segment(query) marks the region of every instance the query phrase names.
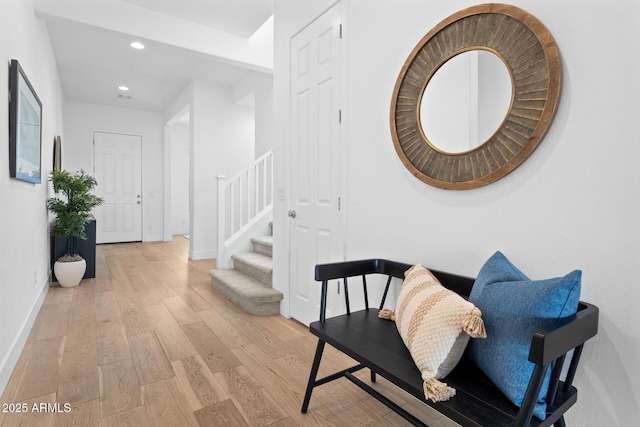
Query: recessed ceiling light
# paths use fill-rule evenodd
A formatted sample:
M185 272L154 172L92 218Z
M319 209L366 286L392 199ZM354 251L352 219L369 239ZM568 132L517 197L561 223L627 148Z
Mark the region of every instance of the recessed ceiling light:
M135 41L137 42L132 42L130 45L132 48L140 50L145 48L145 47L142 43Z
M126 86L119 86L118 89L122 91L127 91L130 89Z

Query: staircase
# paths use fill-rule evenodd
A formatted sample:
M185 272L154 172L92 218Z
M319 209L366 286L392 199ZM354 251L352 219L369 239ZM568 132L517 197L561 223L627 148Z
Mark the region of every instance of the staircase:
M215 269L211 271L212 287L244 311L252 315L263 316L275 315L280 313L280 302L283 298L283 294L272 287L272 273L273 269L272 254L273 239L271 231L270 235L253 237L251 241L253 246L253 251L239 254L232 256L234 264L234 269ZM272 231L272 222L269 227Z

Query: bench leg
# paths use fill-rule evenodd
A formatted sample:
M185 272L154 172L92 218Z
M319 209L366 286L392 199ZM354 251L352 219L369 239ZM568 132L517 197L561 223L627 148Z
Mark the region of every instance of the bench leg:
M318 342L314 358L304 399L301 411L303 413L307 413L308 408L313 388L314 388L318 371L324 348L325 342L319 339Z
M566 422L565 424L564 416L562 416L554 423L554 427L566 427Z

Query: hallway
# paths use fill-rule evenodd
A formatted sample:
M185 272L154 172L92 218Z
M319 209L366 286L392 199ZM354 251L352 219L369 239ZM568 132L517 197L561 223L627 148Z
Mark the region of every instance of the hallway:
M317 340L299 323L281 316L257 317L246 315L211 288L209 271L216 266L214 260L191 261L187 259L188 240L177 235L172 242L137 243L97 245L96 278L84 280L79 287L66 289L53 284L39 313L26 345L1 400L0 425L4 427L24 425L33 426L242 426L361 425L394 426L406 424L402 419L347 381L338 381L315 390L308 415L301 415L300 407ZM438 417L381 379L376 385L399 403L408 405L427 422L442 426L454 425L449 421ZM327 347L320 376L353 365L351 359ZM369 372L360 372L364 380Z

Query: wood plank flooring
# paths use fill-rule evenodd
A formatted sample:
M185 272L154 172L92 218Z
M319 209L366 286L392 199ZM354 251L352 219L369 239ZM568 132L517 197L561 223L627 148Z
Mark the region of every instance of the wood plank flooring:
M172 242L114 244L97 246L96 278L83 281L79 287L68 289L52 284L15 369L1 399L0 426L260 426L404 426L409 424L345 379L317 388L313 394L308 414L300 414L300 408L317 341L302 324L282 316L254 317L242 312L211 288L209 272L215 265L215 260L191 261L187 259L188 240L176 235ZM397 403L409 408L429 425L447 427L455 425L380 378L375 386ZM319 376L353 365L352 360L327 345ZM366 380L368 371L357 374Z

